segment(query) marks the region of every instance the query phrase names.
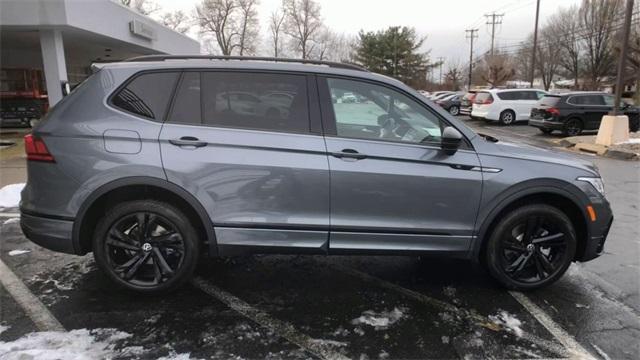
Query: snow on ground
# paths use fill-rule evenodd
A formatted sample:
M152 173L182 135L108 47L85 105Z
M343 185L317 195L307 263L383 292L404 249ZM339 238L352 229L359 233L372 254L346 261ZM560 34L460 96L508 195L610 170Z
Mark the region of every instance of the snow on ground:
M0 324L0 334L1 334L10 328L10 326L7 326Z
M16 249L17 250L12 250L8 252L8 255L11 256L16 256L28 253L30 252L30 250L26 250Z
M0 208L7 208L18 207L20 199L20 194L25 185L24 183L13 184L7 185L1 188L0 189Z
M640 144L640 138L630 138L629 140L622 142L616 143L615 145L633 144Z
M14 217L16 218L11 218L5 221L4 221L3 225L6 225L14 223L18 223L20 222L20 218L18 217Z
M106 329L79 329L66 332L34 332L26 335L14 341L0 342L0 359L5 360L79 360L110 359L131 356L138 357L144 354L144 348L140 346L122 346L124 342L133 335L118 330L105 328ZM187 360L191 358L189 353L179 354L171 350L168 356L160 358L164 360ZM0 334L8 328L0 325Z
M523 335L523 331L521 328L522 322L513 315L505 311L501 311L496 315L490 315L489 318L494 323L503 327L509 331L514 333L516 336L520 337Z
M354 325L361 325L361 324L373 326L377 330L382 330L393 324L406 316L403 312L406 309L397 307L390 311L384 311L377 313L371 310L364 311L361 316L352 320L351 323Z

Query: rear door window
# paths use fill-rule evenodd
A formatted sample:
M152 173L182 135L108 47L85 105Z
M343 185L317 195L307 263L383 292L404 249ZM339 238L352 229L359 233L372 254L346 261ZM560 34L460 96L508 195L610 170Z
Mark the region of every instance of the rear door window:
M301 75L233 72L202 72L202 79L203 124L207 125L271 131L305 133L310 132L306 77Z
M497 93L497 96L502 100L516 100L517 98L517 92L509 91L511 92L501 92Z
M592 106L605 105L603 98L601 95L575 95L577 96L572 96L569 100L570 104L581 105L588 105Z
M153 120L162 121L166 111L179 74L178 72L158 72L156 73L145 73L137 76L132 80L112 97L111 102L114 106L125 111Z

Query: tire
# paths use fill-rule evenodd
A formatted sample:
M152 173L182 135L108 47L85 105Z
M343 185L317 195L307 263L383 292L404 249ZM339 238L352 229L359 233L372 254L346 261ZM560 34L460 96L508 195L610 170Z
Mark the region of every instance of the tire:
M543 128L539 128L539 129L543 134L547 134L547 135L552 133L553 131L554 130Z
M640 131L640 117L636 117L634 118L630 118L629 121L629 131L632 132L638 132L639 129Z
M197 265L200 251L200 245L198 233L193 225L181 211L170 204L153 200L136 200L119 204L108 210L106 214L98 223L93 241L93 252L98 267L113 281L122 288L148 294L156 294L173 290L190 279ZM144 234L138 234L140 228Z
M566 136L577 136L581 134L584 128L583 124L581 120L577 118L569 118L565 123L563 129L563 134Z
M515 121L516 117L514 112L511 110L505 110L501 112L499 117L499 121L501 125L511 125L516 122Z
M451 115L455 116L459 115L460 108L457 106L454 105L450 107L449 110L448 110Z
M556 208L545 204L533 204L520 207L510 212L499 221L490 235L487 245L485 257L486 265L491 275L506 288L517 290L533 290L549 285L556 281L564 274L574 258L577 242L574 227L570 220L563 212Z

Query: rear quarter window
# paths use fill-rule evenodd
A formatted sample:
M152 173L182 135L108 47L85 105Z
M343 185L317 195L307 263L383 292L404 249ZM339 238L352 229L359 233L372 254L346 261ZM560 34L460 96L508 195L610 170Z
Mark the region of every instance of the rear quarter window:
M162 121L179 74L178 72L158 72L156 73L145 73L136 76L131 80L112 97L111 104L116 107L127 112L146 118L158 121Z
M475 102L477 103L481 103L487 100L491 100L492 99L492 95L490 93L486 92L478 92L475 98Z
M551 107L556 106L560 99L560 97L558 96L544 96L539 102L539 104L543 106L547 106Z

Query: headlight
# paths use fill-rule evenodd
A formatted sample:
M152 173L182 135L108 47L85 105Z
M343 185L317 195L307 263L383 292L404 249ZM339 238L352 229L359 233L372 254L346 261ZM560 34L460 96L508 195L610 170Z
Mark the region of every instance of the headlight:
M604 183L601 177L580 177L576 180L587 182L591 184L602 196L605 196L605 192Z

